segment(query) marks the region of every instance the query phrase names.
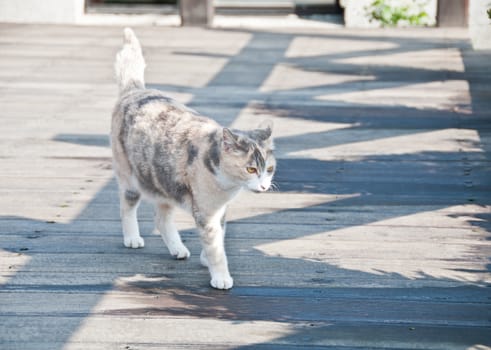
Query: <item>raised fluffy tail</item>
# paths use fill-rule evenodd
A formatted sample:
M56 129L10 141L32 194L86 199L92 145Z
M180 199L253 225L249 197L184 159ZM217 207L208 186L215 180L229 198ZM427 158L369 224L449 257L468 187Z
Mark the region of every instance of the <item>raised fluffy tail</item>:
M146 65L142 53L140 44L133 30L129 28L124 28L124 43L123 47L116 56L115 65L115 73L119 88L120 94L128 90L138 88L145 88L144 77L144 72Z

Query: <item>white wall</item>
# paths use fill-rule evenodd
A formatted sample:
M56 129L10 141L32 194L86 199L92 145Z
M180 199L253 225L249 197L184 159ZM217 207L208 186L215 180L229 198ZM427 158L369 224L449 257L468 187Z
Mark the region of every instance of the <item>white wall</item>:
M78 22L84 13L85 0L0 0L0 22L38 23L74 23Z
M472 39L474 49L491 49L491 19L487 16L486 10L491 7L491 0L470 0L469 7L469 32Z

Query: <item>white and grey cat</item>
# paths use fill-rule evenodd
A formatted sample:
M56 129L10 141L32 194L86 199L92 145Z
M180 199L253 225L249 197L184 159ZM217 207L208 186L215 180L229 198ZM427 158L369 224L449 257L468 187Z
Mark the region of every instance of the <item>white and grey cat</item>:
M124 31L124 46L116 56L115 68L120 94L112 116L111 139L114 167L119 186L124 245L131 248L144 247L144 241L140 235L137 219L137 208L142 197L154 202L156 213L155 224L171 254L178 259L187 259L191 254L184 245L173 221L174 207L179 206L189 211L195 219L203 247L200 258L201 263L209 268L212 288L229 289L234 285L230 275L224 246L225 228L225 215L227 204L244 188L257 192L264 192L270 188L276 165L271 134L271 125L248 131L233 130L222 127L214 121L203 116L156 90L145 88L144 79L145 63L139 42L132 30L127 27Z

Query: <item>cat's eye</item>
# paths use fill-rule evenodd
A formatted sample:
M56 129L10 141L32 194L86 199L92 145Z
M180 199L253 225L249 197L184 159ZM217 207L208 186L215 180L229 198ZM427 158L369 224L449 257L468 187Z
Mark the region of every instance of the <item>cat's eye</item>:
M271 166L267 168L267 172L270 173L272 173L274 169L274 168L275 167Z
M249 174L253 174L257 173L257 169L253 167L247 167L246 170Z

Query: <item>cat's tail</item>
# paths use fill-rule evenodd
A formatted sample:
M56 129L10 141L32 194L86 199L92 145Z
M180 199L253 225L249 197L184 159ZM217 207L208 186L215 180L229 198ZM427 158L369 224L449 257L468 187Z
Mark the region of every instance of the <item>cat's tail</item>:
M126 91L133 89L143 88L145 87L144 78L144 71L146 66L140 44L133 30L129 28L124 28L124 43L123 47L116 56L115 65L115 73L120 93L121 94Z

